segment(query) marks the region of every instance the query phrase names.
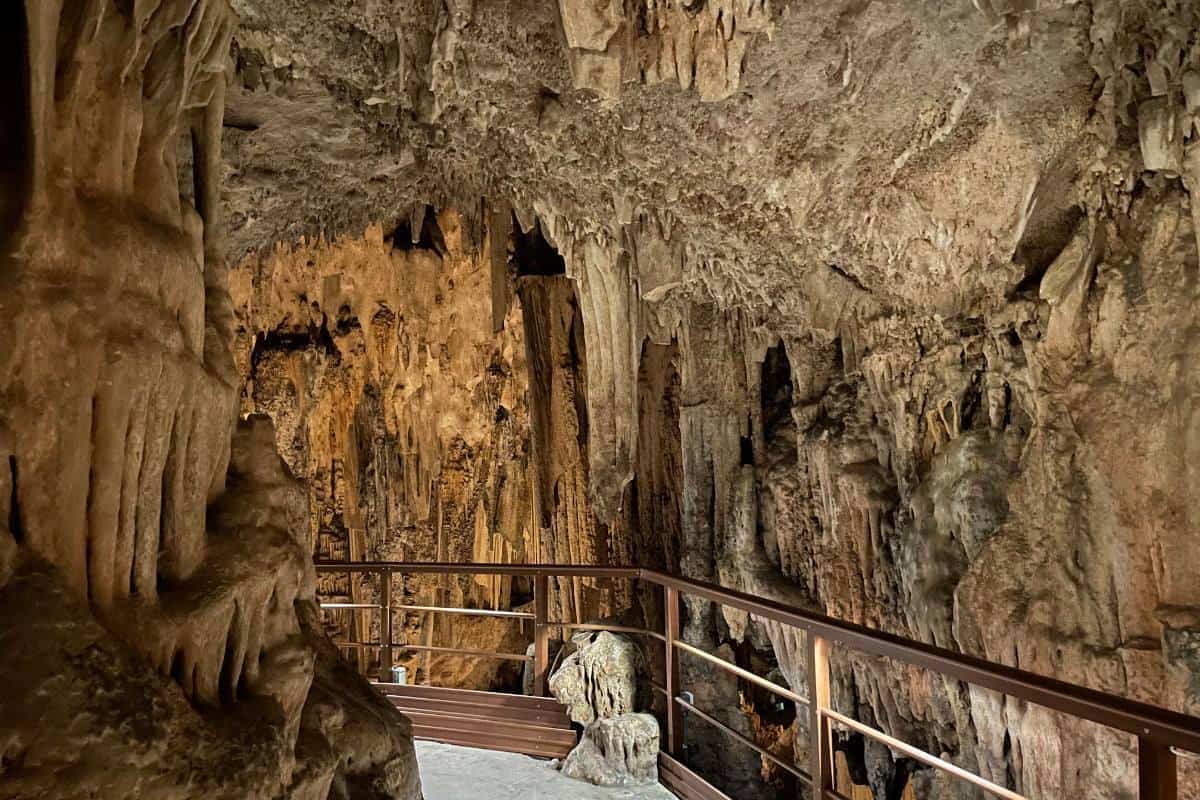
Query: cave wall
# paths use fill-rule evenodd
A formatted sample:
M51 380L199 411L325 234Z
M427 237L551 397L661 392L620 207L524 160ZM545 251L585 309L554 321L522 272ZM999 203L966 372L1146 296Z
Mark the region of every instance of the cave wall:
M220 200L222 118L228 51L237 19L226 2L31 2L6 4L4 155L0 210L0 673L7 688L0 698L0 779L10 797L192 796L196 791L230 797L326 797L333 787L360 786L362 796L420 798L409 725L358 679L342 681L316 621L314 573L299 536L299 487L275 455L273 429L262 417L239 423Z
M344 230L398 217L416 200L461 209L467 230L483 226L482 206L510 206L524 231L537 227L562 257L584 324L588 478L596 525L608 527L612 550L851 620L1194 713L1197 703L1194 437L1191 420L1196 262L1197 10L1179 2L612 3L397 3L391 9L332 10L297 21L275 0L244 0L254 24L238 36L242 63L272 63L274 71L239 69L238 104L263 109L256 129L233 133L227 148L238 155L231 248L240 253L294 235L256 211L259 198L297 230ZM888 663L836 654L837 706L1035 796L1119 796L1132 790L1133 742ZM799 687L799 641L785 632L696 603L688 608L688 638L736 657L770 659ZM854 776L880 797L894 796L901 763L859 742ZM286 136L287 125L337 107L338 147ZM961 790L922 771L910 783L919 796L956 797ZM304 176L300 189L264 194L264 181L290 168ZM343 52L323 45L349 30L361 45ZM307 180L335 188L309 201Z
M536 230L525 232L506 214L492 213L480 239L464 228L460 214L417 207L388 235L375 225L362 236L276 247L268 255L249 257L232 270L230 282L238 324L234 351L243 380L242 412L268 414L279 429L281 457L308 488L308 545L314 557L335 560L626 563L627 556L610 554L609 528L596 525L588 492L586 379L582 313L570 280L554 274L563 262ZM532 602L530 581L500 576L406 576L396 580L405 602L509 610ZM410 613L397 628L409 644L523 652L532 633L504 620ZM399 656L416 681L494 689L520 680L504 663L440 654ZM613 588L589 579L564 579L554 588L554 618L578 621L608 614L614 607ZM364 602L377 597L378 587L369 578L321 575L320 595L329 600ZM378 619L333 612L330 631L355 641L377 641ZM360 668L370 672L375 655L362 648L353 652Z
M232 271L231 282L238 324L234 353L243 378L242 411L267 413L280 428L280 454L308 488L308 548L314 557L335 560L477 561L515 563L537 559L538 528L534 522L524 342L519 318L502 303L498 329L492 315L492 266L487 241L469 241L457 213L436 214L421 207L388 235L374 225L362 237L278 247L268 255L245 260ZM404 602L506 609L512 606L513 578L398 576L395 589ZM520 629L504 620L483 620L481 625L455 617L408 614L398 629L410 644L452 646L466 638L523 651ZM504 680L503 664L439 655L398 658L418 681L433 673L442 681L486 689ZM378 587L367 578L322 575L321 597L361 603L377 597ZM356 641L377 641L378 619L345 614L330 621L334 629ZM366 670L375 655L364 650L355 655ZM506 286L506 258L500 258L499 285ZM518 603L528 600L529 586L518 586ZM507 253L507 232L495 246Z

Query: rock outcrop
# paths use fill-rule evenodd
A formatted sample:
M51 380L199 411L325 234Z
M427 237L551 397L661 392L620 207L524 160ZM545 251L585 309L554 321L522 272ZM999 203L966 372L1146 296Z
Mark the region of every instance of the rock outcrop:
M653 784L658 782L658 770L657 766L660 742L658 721L652 714L639 713L604 717L596 720L585 728L579 745L570 752L562 764L561 771L567 776L604 786L623 786Z
M571 650L548 680L550 691L565 707L572 721L584 726L581 740L564 761L561 768L568 776L607 786L639 785L656 782L658 776L659 728L657 719L649 713L636 713L639 675L644 666L642 656L636 645L626 637L605 631L594 632L584 631L573 636L569 646Z
M633 713L637 692L638 666L641 658L636 646L627 638L604 631L596 633L584 631L573 636L571 642L575 649L566 656L549 681L550 692L567 708L568 714L573 721L586 726L597 720Z
M315 615L315 576L303 537L302 491L277 457L270 420L237 421L232 310L227 289L221 201L221 136L229 47L238 20L225 0L29 2L0 11L6 66L0 237L0 661L0 772L6 797L326 797L339 782L370 787L358 796L418 800L420 791L409 729L404 719L355 675L334 690L327 685Z

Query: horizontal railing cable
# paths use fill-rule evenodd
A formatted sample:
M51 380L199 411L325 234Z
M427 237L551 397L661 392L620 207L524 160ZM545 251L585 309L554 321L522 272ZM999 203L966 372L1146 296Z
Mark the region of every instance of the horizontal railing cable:
M768 760L777 766L792 774L806 785L811 785L811 777L794 765L785 761L734 729L702 711L692 704L680 697L676 697L675 702L687 711Z

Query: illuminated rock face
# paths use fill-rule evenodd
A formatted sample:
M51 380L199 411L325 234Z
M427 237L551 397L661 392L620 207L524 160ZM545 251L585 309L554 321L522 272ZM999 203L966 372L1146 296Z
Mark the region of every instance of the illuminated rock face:
M365 786L363 796L420 798L408 723L360 679L336 679L331 655L317 628L314 573L304 539L301 489L279 460L269 419L237 420L237 393L220 206L222 117L227 53L237 19L224 1L101 2L9 4L4 13L8 74L0 263L0 606L5 618L0 638L0 736L5 794L18 797L326 797L333 785Z
M572 637L573 652L566 656L549 681L549 690L566 708L573 722L586 726L599 719L626 715L636 710L634 704L637 693L638 666L640 659L636 646L626 638L607 632L592 633L584 631Z
M388 228L426 204L459 211L474 240L491 226L491 209L512 209L522 235L536 228L558 255L579 316L577 336L583 402L548 404L587 426L539 427L530 402L531 433L569 450L582 432L589 500L571 525L605 557L661 566L998 660L1183 709L1197 710L1194 640L1200 596L1192 404L1196 278L1194 115L1197 104L1193 9L1175 4L881 3L395 3L391 9L339 10L300 21L274 0L244 0L233 105L259 115L229 135L232 252L240 254L320 230L356 236L373 220ZM837 702L883 727L1034 795L1117 794L1132 787L1130 744L903 668L836 656ZM688 638L803 684L798 642L788 633L694 602L684 619ZM908 767L868 748L852 771L879 791ZM715 745L702 756L732 776L738 767ZM544 299L520 288L521 266L513 265L522 312ZM325 144L303 122L332 115ZM292 185L265 192L266 182L283 171L297 176ZM347 29L365 46L334 51ZM714 712L751 735L744 714ZM736 703L710 684L712 709ZM531 388L551 369L526 366ZM654 598L635 604L655 621Z
M572 637L568 648L572 649L549 679L549 691L565 707L572 721L584 726L579 743L563 761L561 769L565 775L602 786L632 786L656 783L658 779L659 727L657 719L650 713L635 713L640 679L645 677L644 660L636 645L626 637L605 631L596 632L582 631Z
M316 558L519 563L618 560L587 509L586 424L576 409L583 402L584 356L579 352L580 316L571 284L562 276L508 275L510 217L491 224L483 241L470 240L457 213L434 214L422 215L386 235L375 225L360 239L303 243L244 260L230 275L238 328L234 354L244 378L243 411L268 413L279 427L282 458L308 486L308 545ZM521 653L529 636L510 620L408 614L397 642ZM450 578L397 575L394 590L415 598L414 604L506 609L531 601L531 583L507 577ZM508 663L442 654L400 657L414 680L485 689L518 684L521 675ZM614 600L593 581L565 580L554 591L554 617L576 621L609 613ZM319 586L323 597L361 602L377 597L374 583L326 575ZM333 620L337 633L377 642L377 621ZM553 259L534 248L517 257ZM371 670L373 657L364 657L359 665ZM530 362L540 375L531 386Z

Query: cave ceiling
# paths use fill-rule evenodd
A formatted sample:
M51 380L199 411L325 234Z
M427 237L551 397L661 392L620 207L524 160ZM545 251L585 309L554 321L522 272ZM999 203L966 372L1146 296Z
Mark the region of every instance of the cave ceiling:
M1121 64L1132 34L1116 3L1045 3L1033 13L1016 4L835 2L610 3L553 2L361 2L314 5L283 0L237 0L242 25L235 35L236 85L230 93L225 145L231 257L305 234L359 235L369 223L393 224L427 202L478 217L479 206L511 204L523 221L538 215L559 238L592 238L630 254L639 268L642 292L658 299L678 291L745 308L779 326L836 328L838 316L914 306L949 315L1000 302L1068 240L1081 208L1100 209L1112 184L1134 168L1113 145L1136 123L1123 116L1141 63ZM833 297L841 307L814 314L805 304Z

